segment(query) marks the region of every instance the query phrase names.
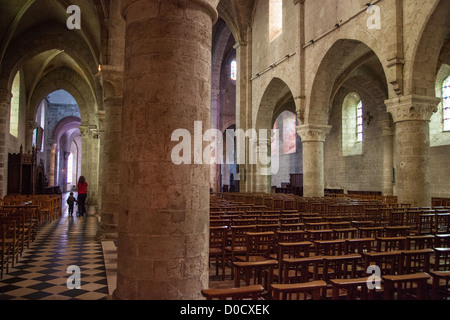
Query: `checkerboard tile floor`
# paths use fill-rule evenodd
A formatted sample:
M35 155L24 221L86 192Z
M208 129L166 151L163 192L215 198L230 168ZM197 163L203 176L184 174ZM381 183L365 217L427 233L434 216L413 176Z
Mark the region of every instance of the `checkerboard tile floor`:
M68 216L65 209L64 214L59 220L41 227L35 240L29 249L25 250L19 261L0 281L0 300L104 300L108 298L109 293L102 247L102 243L95 239L99 219L94 215L89 215L85 217ZM67 272L69 266L79 266L81 273L81 289L69 289L67 283L72 274Z

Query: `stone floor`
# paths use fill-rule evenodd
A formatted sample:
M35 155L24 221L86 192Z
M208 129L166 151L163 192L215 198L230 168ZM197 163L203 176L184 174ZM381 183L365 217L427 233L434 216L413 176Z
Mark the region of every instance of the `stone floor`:
M63 205L63 214L61 218L50 224L46 224L39 229L36 239L29 248L25 250L19 260L0 281L0 300L103 300L110 299L116 286L117 256L116 243L112 241L99 241L95 238L98 227L98 216L91 212L86 217L68 216L67 207ZM226 280L222 281L221 277L215 276L215 267L211 266L210 288L222 288L233 287L228 268ZM79 266L81 275L81 289L69 289L68 280L73 275L67 271L70 266Z

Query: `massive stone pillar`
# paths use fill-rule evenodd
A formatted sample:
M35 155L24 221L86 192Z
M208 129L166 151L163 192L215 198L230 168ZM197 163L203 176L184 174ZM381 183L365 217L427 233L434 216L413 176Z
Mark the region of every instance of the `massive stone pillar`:
M441 100L436 98L419 96L405 96L386 101L387 111L392 114L393 120L395 124L395 147L394 156L395 178L395 185L394 190L399 202L423 207L431 205L430 170L430 166L429 151L430 147L429 132L429 122L433 113L437 111L437 106Z
M331 126L319 125L302 125L297 127L297 131L302 140L303 156L303 197L324 197L324 142L331 129Z
M0 90L0 197L6 196L7 192L7 179L8 171L7 173L8 154L6 146L7 122L7 117L10 106L12 95L8 90Z
M172 149L182 141L171 142L172 133L178 129L189 130L194 146L192 155L202 144L194 141L194 121L201 121L204 133L210 126L211 72L211 49L212 23L217 19L216 0L188 0L184 1L166 0L126 0L121 3L126 24L124 86L122 121L120 202L118 244L117 288L114 294L115 299L159 299L170 300L201 299L201 289L208 287L209 214L209 166L197 158L197 163L176 165L171 158Z
M99 189L101 202L100 209L101 221L100 230L98 236L103 239L117 239L119 210L119 199L121 146L120 142L122 133L122 107L123 101L122 86L123 70L110 66L102 66L102 74L104 81L109 83L115 89L108 93L104 100L104 113L101 118L100 125L100 169L99 167L100 182Z

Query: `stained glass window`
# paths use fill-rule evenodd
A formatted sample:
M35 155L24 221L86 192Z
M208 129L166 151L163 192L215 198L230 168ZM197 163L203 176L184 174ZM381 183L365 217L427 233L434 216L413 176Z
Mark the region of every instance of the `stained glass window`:
M443 130L446 131L450 131L450 76L444 80L442 93L443 101Z
M363 106L362 101L359 101L358 105L357 103L357 130L356 128L357 140L358 142L362 142L363 140Z
M19 125L19 116L20 94L20 88L21 82L20 77L20 73L18 72L15 77L14 80L12 90L12 95L10 113L10 134L16 137L18 137Z
M231 63L231 80L235 80L236 82L237 78L237 64L236 60L233 60Z

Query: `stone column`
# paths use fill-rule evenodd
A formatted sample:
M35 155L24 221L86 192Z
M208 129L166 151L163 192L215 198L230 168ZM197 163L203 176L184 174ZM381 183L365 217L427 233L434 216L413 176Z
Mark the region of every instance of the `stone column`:
M429 151L430 147L429 132L429 122L432 115L437 109L440 99L432 97L412 96L404 96L394 99L386 101L387 111L392 114L393 120L395 124L395 149L394 156L395 178L395 186L394 191L400 203L408 203L414 206L420 206L425 207L431 205L430 170L430 166Z
M100 124L100 143L101 147L100 156L100 184L99 188L101 203L100 209L101 219L101 226L98 236L103 239L117 239L119 213L120 164L122 128L122 107L123 101L122 84L123 70L103 65L102 72L103 79L109 83L115 88L114 92L110 92L104 100L104 114L101 119Z
M304 197L324 197L324 142L331 129L331 126L321 125L302 125L297 127L297 131L302 140L303 156L303 193Z
M172 135L176 129L188 130L194 145L206 148L207 142L194 142L194 121L202 121L203 133L210 127L211 85L211 48L212 24L217 18L216 5L218 1L208 0L188 0L184 1L168 0L124 0L122 4L122 12L126 22L124 85L122 120L120 201L118 245L117 288L114 294L115 299L147 299L180 300L201 299L201 289L208 288L209 222L209 166L199 159L199 164L187 164L175 165L171 156L172 149L182 141L171 141Z
M387 120L383 120L378 122L378 124L382 131L383 155L383 195L388 196L392 196L394 193L393 189L394 183L393 184L394 151L394 129L391 121Z
M8 154L6 147L6 134L8 134L7 129L7 117L10 106L12 95L8 90L0 90L0 196L2 197L7 194L7 180L8 174L7 170Z
M264 155L270 159L271 155L271 139L259 139L256 147L257 157L257 162L255 166L256 172L254 172L255 186L255 192L259 192L270 193L271 191L271 162L267 165L262 162L266 162L261 158L265 156Z

